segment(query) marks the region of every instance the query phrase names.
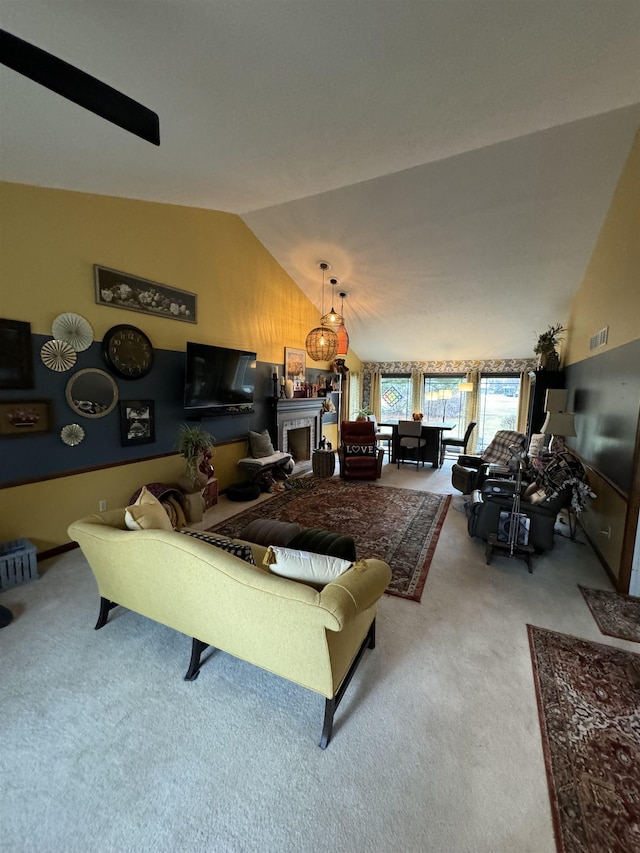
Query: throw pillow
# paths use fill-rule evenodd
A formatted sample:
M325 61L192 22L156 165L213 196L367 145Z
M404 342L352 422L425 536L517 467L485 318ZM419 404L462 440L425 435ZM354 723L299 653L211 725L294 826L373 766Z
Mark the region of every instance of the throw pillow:
M344 447L345 456L376 456L376 448L375 444L345 444Z
M275 452L268 430L265 429L259 433L253 431L249 431L249 445L252 458L263 458L274 454Z
M256 565L250 545L239 544L227 539L216 536L209 533L195 530L188 528L184 528L178 532L198 539L223 550L236 556L250 564Z
M155 496L143 487L138 498L135 503L125 509L125 523L128 529L132 530L151 529L158 529L172 531L173 527L165 509Z
M320 555L309 552L275 546L269 546L263 560L264 564L275 574L302 582L322 585L330 583L352 566L350 561L326 555Z

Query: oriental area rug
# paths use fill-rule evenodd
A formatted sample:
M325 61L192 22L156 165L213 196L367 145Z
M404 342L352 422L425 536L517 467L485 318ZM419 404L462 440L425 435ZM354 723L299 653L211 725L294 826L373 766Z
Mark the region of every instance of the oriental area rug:
M294 482L296 486L214 526L211 530L229 537L238 537L243 528L253 520L265 518L297 523L304 527L319 528L351 537L355 540L358 559L376 557L388 563L392 571L392 580L386 593L415 601L420 601L429 569L450 501L450 496L399 488L328 478L306 477Z
M601 632L606 635L622 639L640 643L640 598L615 592L583 587L578 585L587 604Z
M528 629L548 783L557 849L562 853L602 853L606 851L640 851L640 662L640 656L634 653L528 625Z

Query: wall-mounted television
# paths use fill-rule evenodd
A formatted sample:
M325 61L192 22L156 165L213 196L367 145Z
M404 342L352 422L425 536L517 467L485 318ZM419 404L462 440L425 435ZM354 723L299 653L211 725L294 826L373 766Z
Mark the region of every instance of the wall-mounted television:
M256 353L247 351L191 342L187 342L185 365L184 409L193 416L209 416L250 413L254 412L253 406L256 371Z

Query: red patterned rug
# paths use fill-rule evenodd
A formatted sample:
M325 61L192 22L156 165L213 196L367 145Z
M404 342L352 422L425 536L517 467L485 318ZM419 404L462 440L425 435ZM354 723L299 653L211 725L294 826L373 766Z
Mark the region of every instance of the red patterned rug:
M302 479L298 485L214 526L210 530L235 538L249 522L259 518L271 518L298 523L305 527L315 527L354 537L358 558L378 557L390 565L393 577L387 593L415 601L420 601L429 569L450 501L450 496L344 480L312 477Z
M632 853L640 850L640 655L528 625L528 629L543 745L557 848L560 853L604 853L608 851Z
M578 585L601 632L606 635L635 642L640 642L640 598L615 592L583 587Z

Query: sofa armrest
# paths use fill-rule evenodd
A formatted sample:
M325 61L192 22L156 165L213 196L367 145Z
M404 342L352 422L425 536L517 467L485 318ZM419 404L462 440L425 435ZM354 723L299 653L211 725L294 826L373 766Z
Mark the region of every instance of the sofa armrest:
M338 630L342 630L346 621L374 606L387 588L392 578L391 570L388 564L375 558L360 560L338 578L325 586L320 594L320 606L330 611L335 617L339 624Z

